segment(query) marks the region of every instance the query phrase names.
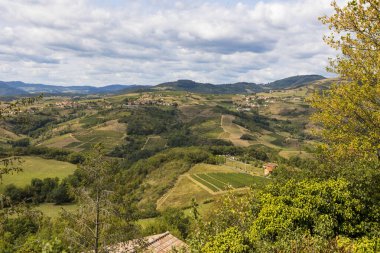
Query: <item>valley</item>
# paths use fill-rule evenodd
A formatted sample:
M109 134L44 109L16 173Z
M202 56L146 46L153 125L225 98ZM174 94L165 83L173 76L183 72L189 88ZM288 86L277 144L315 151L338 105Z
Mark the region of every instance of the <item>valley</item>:
M53 163L54 160L43 160L47 153L52 152L52 156L67 161L90 151L95 144L102 143L109 156L132 168L137 159L151 159L175 148L181 153L189 147L198 147L199 151L204 150L214 157L211 163L188 162L180 158L170 158L167 162L153 166L151 170L139 183L144 189L138 205L140 209L148 208L149 212L161 211L167 208L188 208L193 198L202 205L213 201L229 190L243 191L253 184L262 185L267 180L264 176L262 166L266 161L279 161L295 156L312 159L312 149L310 143L315 142L309 132L308 118L310 110L305 102L307 96L329 84L330 80L326 79L304 84L299 87L258 93L247 94L206 94L183 91L164 90L144 92L78 98L49 96L45 97L37 104L24 107L22 112L1 124L3 144L15 147L19 154L27 153L24 172L4 178L1 190L5 188L8 182L12 182L18 187L25 187L34 178L56 177L60 179L73 173L75 165L61 167ZM265 154L256 157L249 155L250 150ZM212 151L213 147L227 147L226 151ZM17 124L30 121L26 126L22 128ZM54 155L54 152L63 152L65 155ZM29 118L32 111L34 118ZM237 152L233 147L239 148Z
M254 253L258 252L289 253L380 253L380 0L327 1L331 4L315 1L285 0L263 1L76 1L18 1L1 0L0 77L0 253L119 253L123 252L190 253Z

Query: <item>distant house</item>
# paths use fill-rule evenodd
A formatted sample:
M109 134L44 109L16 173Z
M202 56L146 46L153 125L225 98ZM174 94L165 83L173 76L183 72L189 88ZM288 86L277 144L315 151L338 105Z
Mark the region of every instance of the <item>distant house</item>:
M137 252L154 253L160 253L183 252L190 252L188 245L168 232L164 233L150 236L140 239L137 239L121 243L116 244L108 247L106 252L113 253L133 253Z
M274 169L275 169L279 166L275 163L267 163L263 165L264 171L264 175L266 176L272 173Z

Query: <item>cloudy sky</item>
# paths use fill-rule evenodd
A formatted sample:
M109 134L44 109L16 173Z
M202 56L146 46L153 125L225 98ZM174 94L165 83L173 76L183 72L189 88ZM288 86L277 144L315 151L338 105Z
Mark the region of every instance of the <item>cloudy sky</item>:
M323 43L322 36L329 32L318 20L319 16L331 13L330 0L242 0L238 1L226 0L41 0L0 0L0 81L20 80L26 82L71 85L85 84L98 86L108 84L153 84L180 79L192 79L200 82L227 83L242 81L263 83L289 76L301 74L316 74L329 75L325 70L329 58L337 54Z

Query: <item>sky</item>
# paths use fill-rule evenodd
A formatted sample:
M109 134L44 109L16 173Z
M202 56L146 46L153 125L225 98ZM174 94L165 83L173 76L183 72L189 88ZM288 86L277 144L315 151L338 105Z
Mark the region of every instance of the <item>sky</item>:
M102 86L108 84L154 84L181 79L191 79L199 82L222 83L230 83L242 81L264 83L295 75L310 74L333 75L326 72L329 57L334 57L337 53L323 42L323 35L330 33L327 27L321 24L317 17L332 14L331 0L268 0L264 1L248 0L233 1L227 0L80 0L0 0L0 80L5 81L21 80L25 82L64 85L85 85Z

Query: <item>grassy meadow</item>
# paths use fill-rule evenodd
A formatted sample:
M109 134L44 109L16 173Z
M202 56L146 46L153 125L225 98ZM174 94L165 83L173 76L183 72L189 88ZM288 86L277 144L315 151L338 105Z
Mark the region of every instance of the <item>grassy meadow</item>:
M26 156L22 158L24 162L20 165L23 169L22 172L6 175L3 176L2 184L0 184L0 192L4 189L5 185L11 184L21 187L25 186L30 183L33 178L43 179L48 177L53 178L57 177L61 179L73 173L76 169L76 165L65 162L37 157Z
M78 209L78 205L76 204L72 204L56 205L52 203L43 203L36 206L35 205L34 209L40 211L45 215L48 217L52 218L56 218L59 217L60 212L61 212L64 210L70 212L76 211Z

